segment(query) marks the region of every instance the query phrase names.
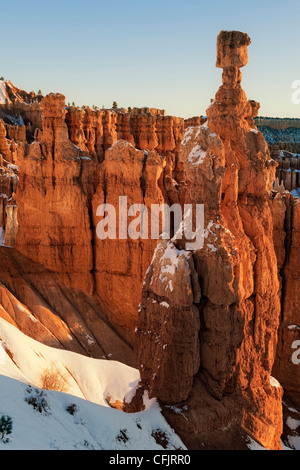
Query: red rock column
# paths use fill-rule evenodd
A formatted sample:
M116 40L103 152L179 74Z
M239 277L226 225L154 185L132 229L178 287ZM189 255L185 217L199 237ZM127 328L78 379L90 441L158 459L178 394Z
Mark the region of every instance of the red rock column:
M188 259L184 241L175 237L167 246L159 245L146 277L137 328L137 345L142 383L151 395L166 403L179 405L177 413L166 407L163 413L190 448L202 448L203 442L209 448L244 447L242 436L251 435L267 448L281 449L282 413L282 388L271 376L275 356L280 310L279 287L276 256L273 243L273 225L268 200L275 176L275 163L270 158L268 147L261 133L249 124L258 107L250 103L241 87L241 67L247 64L250 39L247 34L237 31L221 31L217 41L217 66L223 68L223 82L207 112L208 120L207 125L186 129L178 159L185 164L187 187L185 202L191 204L204 204L205 218L204 246L189 252L199 286L194 281L193 268L183 270L182 265ZM186 298L187 283L194 294L192 300ZM178 360L178 356L184 358L184 365ZM195 295L200 287L201 297ZM176 331L175 337L169 333Z

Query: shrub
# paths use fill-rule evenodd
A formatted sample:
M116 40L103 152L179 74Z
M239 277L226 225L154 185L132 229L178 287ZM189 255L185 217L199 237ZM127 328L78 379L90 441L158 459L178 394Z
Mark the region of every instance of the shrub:
M6 436L12 433L12 418L8 416L4 415L2 415L0 419L0 436L1 440L5 443L7 443L9 440Z
M49 390L53 390L62 392L66 392L69 387L69 385L65 376L61 375L57 370L50 369L46 369L42 375L41 376L41 383L40 387L43 389Z
M26 388L26 392L27 396L25 397L25 401L32 406L33 406L34 410L35 410L42 414L48 414L50 410L50 408L47 400L47 396L43 390L39 390L39 389L29 386Z
M126 429L121 429L120 432L116 438L119 442L123 442L126 443L129 439L128 435L127 434L127 429L125 428Z
M73 403L74 404L70 404L66 409L66 411L72 415L73 415L78 411L78 407L77 405Z

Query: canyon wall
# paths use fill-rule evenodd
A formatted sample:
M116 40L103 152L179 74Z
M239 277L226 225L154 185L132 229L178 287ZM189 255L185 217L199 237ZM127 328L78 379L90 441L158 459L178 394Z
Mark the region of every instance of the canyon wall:
M287 119L281 118L260 117L256 117L255 122L257 127L268 127L279 130L285 130L291 128L295 128L300 129L300 119L296 119L289 118L291 119L285 118Z
M282 150L285 150L294 153L300 153L300 119L279 118L257 117L255 120L257 126L259 130L263 132L265 138L270 147L277 146Z
M66 106L64 95L51 93L44 98L23 94L16 89L8 102L0 106L0 245L1 270L0 275L0 315L37 340L94 357L119 360L140 368L142 390L159 399L166 417L190 448L244 448L251 436L267 448L279 449L282 426L282 388L272 375L278 379L291 400L298 404L300 385L296 365L292 362L293 344L298 340L300 324L298 306L299 203L286 190L298 185L298 159L285 153L270 154L267 143L257 126L258 102L248 101L241 87L241 69L247 62L248 35L237 32L221 32L217 39L217 66L223 68L222 85L207 111L207 115L184 120L153 108L105 110ZM204 204L204 231L197 234L204 244L201 248L187 249L182 226L178 232L171 230L171 239L151 238L151 205L174 204ZM117 237L108 238L101 222L110 212L117 217L111 227ZM125 203L128 227L132 227L132 237L122 235L125 225L119 205ZM134 400L124 408L134 408ZM276 174L278 179L271 193Z
M300 209L299 198L295 198L286 191L279 193L274 191L270 200L270 205L273 217L274 225L274 244L277 256L278 264L278 273L281 284L281 317L276 359L273 373L283 386L286 397L298 406L300 406L300 379L299 368L300 364L299 357L300 336L300 313L299 309L300 301L300 270L299 265L300 231Z
M157 240L113 240L99 240L96 230L100 219L96 214L100 204L117 204L119 196L127 196L128 207L133 204L145 204L148 209L154 203L178 201L177 183L173 177L176 171L176 158L184 130L184 119L164 115L163 111L149 109L135 110L130 113L86 108L66 107L64 97L59 94L48 94L38 106L41 113L41 127L32 128L34 136L32 141L26 142L28 126L1 123L0 147L5 163L3 186L2 228L11 239L9 246L13 245L17 233L15 248L18 252L58 276L61 284L82 292L88 296L97 297L97 305L120 335L132 345L137 310L145 272L151 260ZM17 191L17 207L6 209L6 204ZM12 189L8 176L9 171L17 182ZM16 223L13 231L5 212ZM12 108L6 106L6 112L12 114Z
M300 155L295 154L282 150L280 150L278 146L271 148L271 156L278 164L276 171L276 189L278 184L282 186L288 191L292 191L296 190L295 193L297 194L298 187L300 193Z

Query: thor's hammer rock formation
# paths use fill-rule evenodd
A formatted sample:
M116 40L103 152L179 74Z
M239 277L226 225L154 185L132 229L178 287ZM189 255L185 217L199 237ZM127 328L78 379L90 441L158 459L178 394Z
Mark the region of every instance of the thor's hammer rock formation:
M207 111L208 121L205 125L186 129L178 159L185 168L185 178L188 183L185 204L204 204L203 248L186 251L185 240L177 234L169 241L162 240L155 251L152 262L146 274L136 331L136 343L142 387L153 397L157 397L163 405L164 414L190 449L242 449L251 437L268 449L280 449L282 426L282 388L271 374L275 356L280 312L279 286L276 255L274 250L272 217L269 205L269 196L275 176L276 163L271 159L266 141L252 122L259 105L248 100L241 86L241 69L248 61L247 49L251 41L247 34L237 31L221 31L217 40L217 67L223 68L222 84Z

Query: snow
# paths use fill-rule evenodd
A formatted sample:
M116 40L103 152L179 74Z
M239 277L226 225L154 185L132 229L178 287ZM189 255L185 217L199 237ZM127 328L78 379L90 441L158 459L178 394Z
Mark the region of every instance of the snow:
M0 227L0 246L4 246L5 244L5 229L2 227Z
M274 377L270 376L269 380L271 385L272 386L277 388L281 388L281 386L279 382Z
M197 165L202 164L206 156L206 152L204 151L200 145L196 145L189 154L188 161L194 164L195 165Z
M299 198L300 196L300 188L297 188L291 191L290 192L294 197Z
M289 416L286 420L286 423L290 430L295 431L299 426L300 428L300 420L293 419L293 418Z
M199 135L200 129L200 127L198 126L196 127L190 127L186 128L185 132L184 133L183 140L181 141L181 145L185 145L190 141L193 134L194 132L195 134L195 138Z
M168 243L168 244L164 253L164 258L169 260L172 267L172 269L178 268L180 259L180 256L189 257L189 253L184 250L181 250L177 249L173 243ZM174 271L171 273L174 274Z
M290 330L300 330L300 327L297 325L289 325L288 328Z
M186 145L187 142L191 139L192 129L190 126L189 128L187 128L184 134L183 140L181 142L181 146Z
M266 448L262 446L249 436L247 436L247 445L250 450L257 451L264 451L268 450Z
M10 163L7 165L7 167L12 169L18 171L18 166L14 164Z
M0 104L6 104L7 97L6 94L6 85L4 81L0 80Z
M6 114L6 118L13 124L11 125L20 126L24 125L24 123L23 119L21 115L13 114Z
M159 278L162 283L166 283L166 288L171 292L173 292L172 276L174 276L176 270L178 269L180 261L184 258L188 259L190 255L186 250L180 250L176 248L172 241L167 243L167 244L164 252L160 262L160 271ZM151 279L151 283L154 281Z
M168 440L168 449L186 448L164 419L156 399L150 399L144 394L145 411L128 414L110 407L106 399L109 395L111 403L132 395L140 378L138 370L117 362L86 357L76 353L46 346L21 333L17 328L0 318L0 341L2 341L0 360L0 416L7 415L11 417L13 422L12 434L8 436L10 442L4 443L0 438L0 450L49 450L53 449L64 450L87 449L125 450L162 449L151 434L158 429L165 433ZM64 377L68 387L66 391L44 390L48 410L37 411L24 399L33 396L38 397L41 392L40 385L41 376L47 370L52 370ZM73 415L66 409L72 404L75 411Z
M288 445L291 448L295 450L300 450L300 438L299 434L300 426L300 419L296 419L291 417L292 416L288 416L286 420L286 424L290 431L290 433L287 433L286 440L287 438ZM298 414L297 410L292 410L295 412ZM288 447L285 448L288 449Z
M216 252L217 250L217 248L212 244L207 244L208 247L212 252Z

